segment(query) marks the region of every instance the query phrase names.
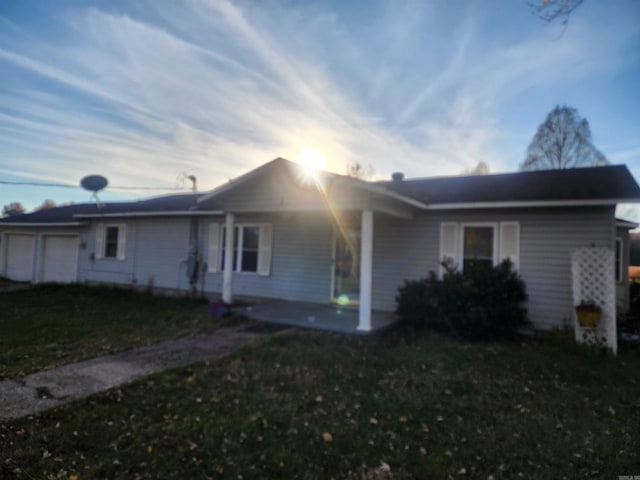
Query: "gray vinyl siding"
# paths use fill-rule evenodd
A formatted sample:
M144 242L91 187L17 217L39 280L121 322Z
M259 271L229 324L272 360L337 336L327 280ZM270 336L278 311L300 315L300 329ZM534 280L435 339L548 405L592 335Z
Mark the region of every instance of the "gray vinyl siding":
M570 324L572 316L571 252L581 247L613 247L613 207L591 207L587 208L574 208L428 212L420 215L411 221L387 220L383 217L378 218L375 225L373 291L373 308L383 310L394 310L397 290L404 280L424 277L429 270L437 271L439 259L440 222L489 222L516 221L520 223L520 273L527 285L529 316L536 327L545 329Z
M330 223L325 214L281 214L277 215L243 216L238 214L235 219L235 224L250 224L271 223L273 230L271 272L269 276L262 276L255 273L234 273L232 280L233 295L305 301L327 304L330 300L333 237ZM222 292L222 271L206 273L204 290L216 294ZM206 242L208 246L209 224L214 221L223 226L224 218L203 221L201 230L206 234Z
M97 221L92 222L87 238L87 248L80 253L79 278L83 281L177 289L188 289L188 282L186 278L186 261L189 250L189 220L184 218L168 218ZM96 259L96 229L98 223L126 225L126 235L125 258L121 260L109 258Z

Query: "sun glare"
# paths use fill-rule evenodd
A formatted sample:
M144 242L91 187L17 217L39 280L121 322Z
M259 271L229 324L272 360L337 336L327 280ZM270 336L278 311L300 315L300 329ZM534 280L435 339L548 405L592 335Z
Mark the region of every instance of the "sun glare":
M295 157L295 161L302 166L309 176L314 176L321 171L326 170L327 166L327 162L325 156L315 149L305 149L300 154Z

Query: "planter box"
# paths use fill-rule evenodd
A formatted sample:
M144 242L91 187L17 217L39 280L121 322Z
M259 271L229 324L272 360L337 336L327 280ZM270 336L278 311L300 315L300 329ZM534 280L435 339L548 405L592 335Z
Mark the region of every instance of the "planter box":
M578 320L579 324L583 327L588 328L595 328L599 323L601 316L602 312L599 307L582 306L575 307Z

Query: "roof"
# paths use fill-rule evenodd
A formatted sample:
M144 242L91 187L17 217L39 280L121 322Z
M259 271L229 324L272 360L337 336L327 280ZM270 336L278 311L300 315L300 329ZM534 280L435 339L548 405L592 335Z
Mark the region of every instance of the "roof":
M82 218L87 218L117 216L145 216L151 214L173 214L190 212L196 208L198 198L203 195L196 193L169 195L131 202L124 202L104 203L99 207L96 203L86 204L77 204L41 210L30 213L12 216L0 219L0 224L22 225L45 224L79 224Z
M614 165L610 166L557 170L553 170L472 176L440 177L381 182L379 184L398 193L414 198L431 206L455 206L459 207L475 204L476 207L499 203L505 206L515 206L519 204L610 204L640 201L640 188L625 165Z
M479 208L579 205L611 205L619 203L640 202L640 188L625 165L473 176L440 177L402 180L371 183L345 176L325 172L321 174L324 181L341 182L350 188L361 189L397 200L420 209ZM83 220L88 218L187 215L209 215L222 213L211 201L219 195L248 181L273 168L301 168L296 164L285 159L277 158L209 192L167 195L133 202L106 203L99 207L95 204L80 204L53 208L0 219L0 225L81 225Z
M305 176L304 168L299 164L283 158L279 157L250 171L218 187L203 195L198 201L198 203L210 202L226 192L235 188L270 171L278 169L286 169L291 172L294 172L295 176L300 178ZM367 191L371 193L394 199L400 202L405 203L420 208L425 208L424 204L417 200L401 193L390 190L376 183L369 182L349 176L322 171L317 174L317 183L324 185L340 183L345 184L350 188L358 189Z
M637 223L632 221L619 218L615 218L616 226L617 228L634 229L638 227L640 225Z

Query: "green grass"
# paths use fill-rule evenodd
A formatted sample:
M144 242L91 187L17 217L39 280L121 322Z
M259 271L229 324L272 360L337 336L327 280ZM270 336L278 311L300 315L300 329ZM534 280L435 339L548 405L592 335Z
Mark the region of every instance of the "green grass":
M8 292L0 292L0 378L15 377L79 360L124 350L173 337L187 335L215 328L209 317L206 302L199 300L160 297L120 289L91 287L76 285L69 286L43 285L33 288Z
M267 478L338 479L481 478L508 479L615 478L624 474L640 474L640 353L623 351L617 358L602 352L591 352L564 341L509 343L463 343L421 333L397 331L381 337L353 337L315 333L286 333L260 339L228 358L166 371L124 387L34 416L0 426L0 478L162 479L263 479Z

